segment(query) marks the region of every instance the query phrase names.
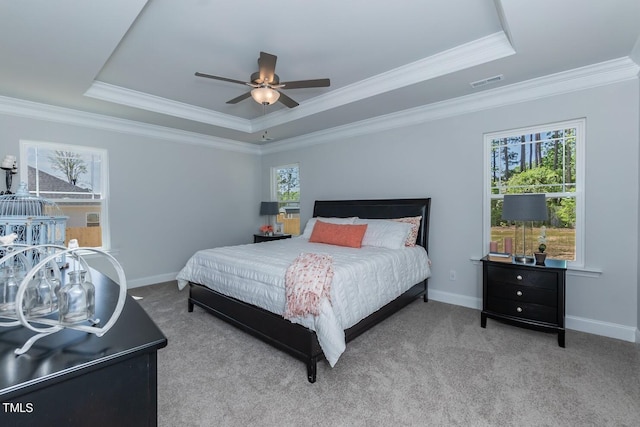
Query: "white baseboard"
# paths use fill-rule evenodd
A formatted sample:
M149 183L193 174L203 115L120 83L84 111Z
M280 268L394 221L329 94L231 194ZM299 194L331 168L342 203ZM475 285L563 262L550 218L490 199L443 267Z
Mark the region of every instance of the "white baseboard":
M154 276L150 276L132 280L127 280L127 288L129 289L156 284L162 283L175 280L178 272L173 273L168 273Z
M609 337L631 342L639 342L640 334L637 327L628 326L595 320L571 316L565 316L565 327L568 329Z
M430 288L428 291L428 298L437 301L450 304L462 306L469 308L481 310L482 308L482 298L475 298L453 293L436 290Z
M569 329L622 340L632 342L640 343L640 330L636 327L629 326L589 319L572 316L565 316L565 328ZM428 294L429 299L445 303L462 306L469 308L480 310L482 309L482 299L431 289L429 289Z

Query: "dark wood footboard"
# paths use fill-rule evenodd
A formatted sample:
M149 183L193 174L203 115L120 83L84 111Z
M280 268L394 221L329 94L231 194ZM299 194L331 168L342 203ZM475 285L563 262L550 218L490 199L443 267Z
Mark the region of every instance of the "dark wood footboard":
M308 380L312 383L316 382L317 362L325 358L315 332L298 324L294 324L280 316L258 307L224 295L199 284L189 283L188 312L192 311L195 304L219 318L247 332L306 363ZM428 282L426 280L415 285L397 298L344 332L347 343L390 316L421 296L427 301Z
M316 336L314 332L298 324L294 324L280 316L258 307L220 293L198 284L189 283L189 296L188 305L189 311L193 311L193 305L197 305L225 321L290 354L306 363L309 381L313 383L316 379L316 363L324 357Z

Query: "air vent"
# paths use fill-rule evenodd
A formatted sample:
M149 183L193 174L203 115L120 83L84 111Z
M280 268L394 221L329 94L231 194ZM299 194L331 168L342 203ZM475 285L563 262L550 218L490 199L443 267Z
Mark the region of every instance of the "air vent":
M472 82L469 84L474 88L475 88L489 84L495 83L500 81L504 79L504 75L497 75L492 77Z

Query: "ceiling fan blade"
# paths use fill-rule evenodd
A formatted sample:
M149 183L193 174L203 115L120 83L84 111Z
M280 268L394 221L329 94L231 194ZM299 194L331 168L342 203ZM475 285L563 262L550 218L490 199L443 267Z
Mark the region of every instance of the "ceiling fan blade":
M286 106L290 108L294 108L300 104L298 103L286 95L284 93L280 92L280 96L278 100Z
M250 91L241 95L226 102L228 104L235 104L241 101L250 97L251 95L251 91Z
M264 52L260 52L260 56L258 60L260 79L263 81L260 83L273 83L274 81L275 71L277 56L269 54Z
M229 82L234 83L243 84L243 85L247 84L246 82L233 79L206 74L198 72L197 73L196 71L195 76L202 77Z
M283 89L311 88L314 87L330 87L330 79L327 78L325 79L303 80L299 81L283 82L279 84L284 86Z

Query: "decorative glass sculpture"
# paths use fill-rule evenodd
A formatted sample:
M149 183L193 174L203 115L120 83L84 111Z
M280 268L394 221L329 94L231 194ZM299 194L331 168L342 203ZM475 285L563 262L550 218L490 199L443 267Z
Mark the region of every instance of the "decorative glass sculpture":
M28 351L36 341L51 334L65 330L74 330L92 334L101 337L115 324L124 307L127 296L127 283L123 268L114 257L101 249L93 248L65 248L55 244L31 245L18 244L14 245L0 244L0 327L12 328L21 325L36 333L32 336L20 347L15 350L15 354L20 355ZM118 278L119 289L117 302L106 322L96 317L96 289L90 279L89 266L82 254L97 254L110 262ZM75 268L70 271L65 286L61 287L60 271L57 267L56 262L60 255L70 255ZM29 280L21 280L17 275L27 266L24 276ZM48 314L55 313L55 297L57 297L58 315L54 317Z
M68 283L60 289L58 300L59 300L59 321L62 323L75 323L89 319L93 317L95 313L95 290L94 285L90 282L85 281L86 270L76 270L68 272Z
M5 267L5 276L1 282L0 289L0 312L6 314L15 313L15 305L19 283L15 276L14 269L11 265L10 266Z

